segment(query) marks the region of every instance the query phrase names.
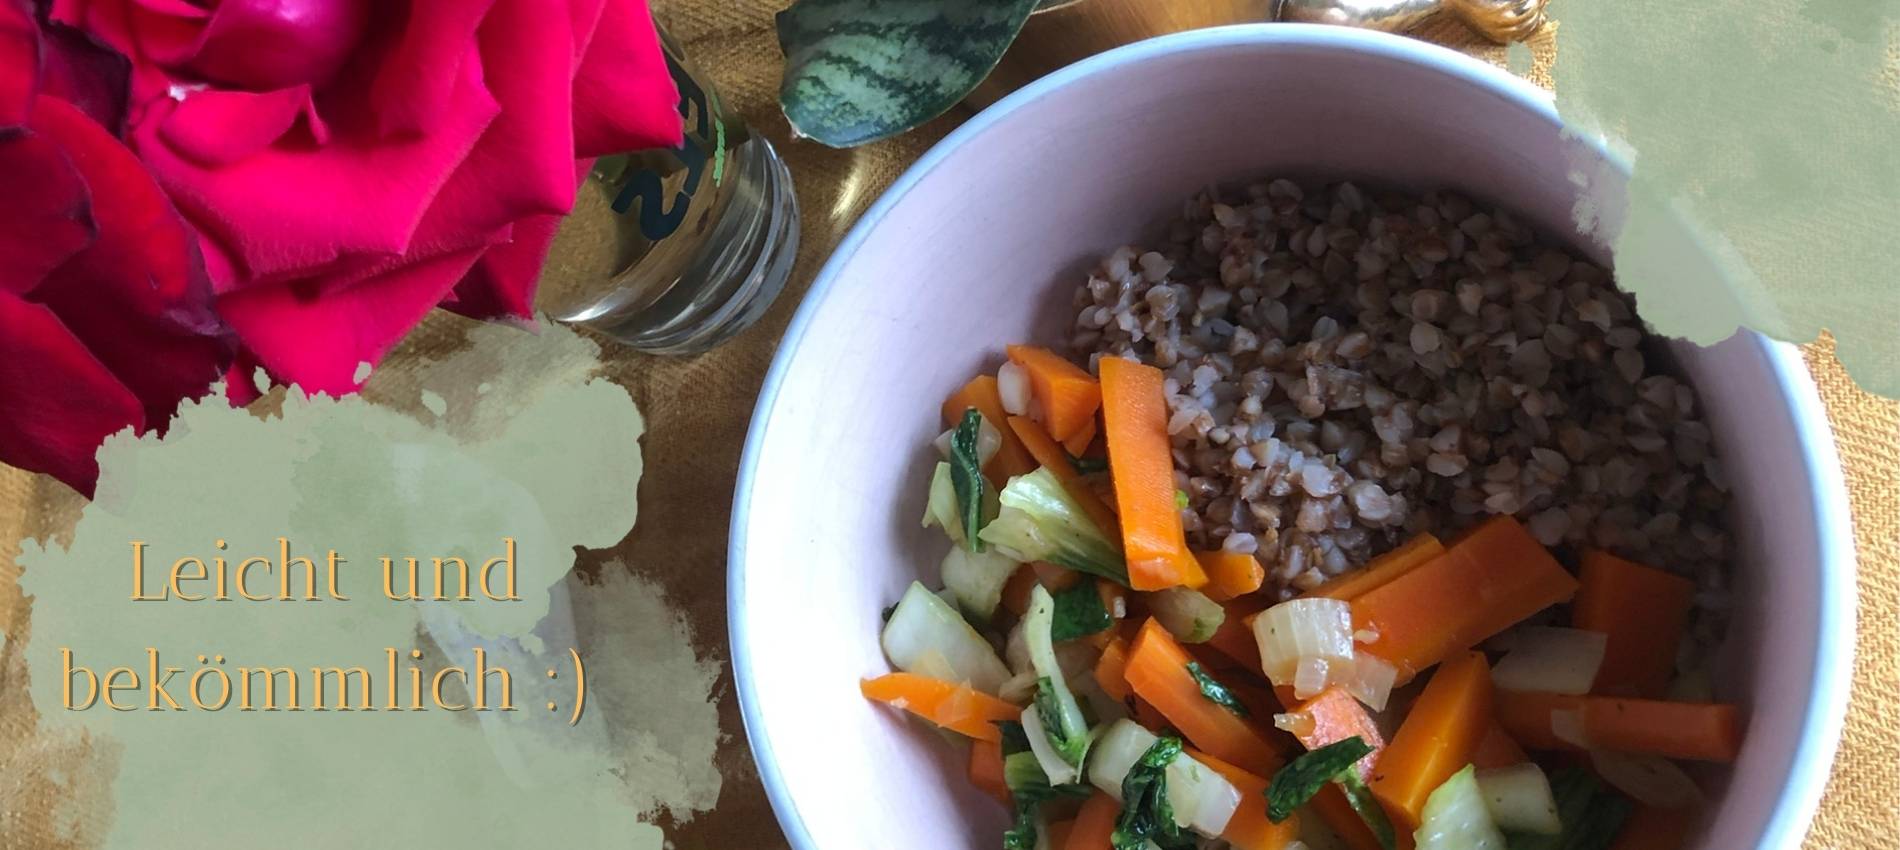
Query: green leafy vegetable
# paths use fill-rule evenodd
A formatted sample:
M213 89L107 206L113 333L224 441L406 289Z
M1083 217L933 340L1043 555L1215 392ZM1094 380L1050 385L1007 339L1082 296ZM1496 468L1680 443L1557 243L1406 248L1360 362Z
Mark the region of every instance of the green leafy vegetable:
M1055 653L1053 641L1054 600L1045 588L1037 584L1032 590L1030 604L1022 626L1024 639L1038 682L1034 705L1036 716L1054 753L1067 765L1080 768L1090 743L1087 720L1067 683ZM1064 781L1071 777L1059 776Z
M1396 845L1395 829L1383 807L1371 793L1356 771L1348 770L1339 775L1338 780L1350 805L1366 824L1384 850L1393 850Z
M974 408L968 408L952 434L950 460L951 480L957 500L959 521L964 532L966 548L973 553L983 551L984 545L979 533L996 514L996 502L991 493L991 486L983 475L978 446L983 421L980 412Z
M1038 815L1040 805L1052 799L1087 797L1091 790L1087 785L1052 785L1033 752L1017 751L1006 756L1004 763L1004 778L1016 808L1016 817L1012 827L1004 834L1004 848L1034 848L1040 827ZM1020 725L1015 725L1016 736L1020 737L1024 734ZM1009 734L1005 726L1005 748L1009 746Z
M1037 4L1035 0L800 0L777 16L777 35L786 62L778 99L794 132L833 147L851 147L907 131L949 110L985 78L1006 51Z
M1074 702L1072 695L1065 705L1062 690L1058 690L1054 680L1045 676L1038 679L1038 688L1033 703L1037 716L1057 754L1068 764L1080 767L1090 742L1085 721L1081 720L1079 704Z
M1269 819L1275 823L1284 822L1300 806L1305 804L1328 783L1347 773L1362 758L1374 749L1358 736L1352 736L1303 754L1276 773L1266 791Z
M1176 490L1174 494L1176 509L1186 509L1191 505L1189 497L1184 491Z
M1034 472L1012 478L1000 495L1001 513L982 529L981 539L996 545L1020 562L1043 561L1128 586L1127 568L1117 540L1111 540L1078 505L1051 471L1040 467Z
M1203 696L1226 709L1237 716L1245 718L1250 715L1249 711L1228 688L1206 672L1198 661L1189 661L1186 665L1188 671L1196 681Z
M1190 847L1196 842L1177 823L1167 791L1165 768L1181 755L1182 741L1177 737L1163 736L1157 739L1129 771L1121 783L1122 808L1111 836L1113 850L1140 850L1148 840L1163 848Z
M1559 835L1549 836L1513 832L1506 834L1507 850L1603 850L1611 845L1633 807L1627 799L1607 789L1588 771L1578 768L1569 768L1556 773L1549 779L1563 828Z
M1054 603L1052 630L1052 641L1062 642L1098 633L1113 625L1113 618L1103 604L1099 593L1093 580L1082 580L1053 595Z

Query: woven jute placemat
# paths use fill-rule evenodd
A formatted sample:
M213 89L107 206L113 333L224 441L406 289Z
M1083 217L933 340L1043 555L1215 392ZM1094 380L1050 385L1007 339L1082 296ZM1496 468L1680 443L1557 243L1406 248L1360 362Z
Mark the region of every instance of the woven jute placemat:
M801 205L802 243L795 274L784 295L759 325L713 353L685 359L653 358L608 346L601 368L632 391L648 420L639 525L613 550L583 553L582 570L597 570L617 561L660 583L692 625L700 654L725 658L725 550L734 477L754 400L783 330L819 266L855 219L909 164L969 114L960 110L898 139L843 152L792 140L773 100L781 69L771 18L785 0L732 0L713 2L656 2L656 14L730 105L777 146L791 167ZM1900 647L1900 404L1861 393L1842 370L1825 339L1804 348L1826 406L1846 469L1859 549L1860 611L1855 690L1834 776L1806 844L1808 848L1900 847L1900 843ZM17 541L27 536L58 538L69 531L82 503L77 495L46 479L0 467L0 633L6 636L0 669L0 844L33 849L95 846L99 833L73 824L71 807L55 818L55 796L74 793L76 784L110 782L111 748L82 740L49 740L24 693L20 647L29 637L28 617L16 583ZM673 845L684 850L785 847L749 755L729 671L718 689L723 740L715 758L726 780L715 809L689 817L660 816ZM459 342L464 324L454 316L432 316L385 365L376 381L399 381L410 365ZM1417 35L1505 66L1506 52L1448 23ZM1533 40L1530 79L1548 88L1560 41L1550 27Z

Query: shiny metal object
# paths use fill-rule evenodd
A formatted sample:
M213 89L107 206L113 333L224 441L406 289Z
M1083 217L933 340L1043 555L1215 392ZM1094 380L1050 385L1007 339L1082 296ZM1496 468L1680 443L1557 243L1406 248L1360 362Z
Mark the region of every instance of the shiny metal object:
M1548 0L1275 0L1273 14L1274 20L1344 25L1393 32L1410 30L1435 17L1447 15L1459 20L1487 39L1500 43L1528 40L1543 24Z

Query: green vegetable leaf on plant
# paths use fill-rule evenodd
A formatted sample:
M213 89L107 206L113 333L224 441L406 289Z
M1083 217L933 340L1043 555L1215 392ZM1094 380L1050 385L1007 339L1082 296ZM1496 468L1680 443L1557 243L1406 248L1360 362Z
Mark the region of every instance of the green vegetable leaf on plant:
M983 552L985 542L977 535L997 513L997 502L982 471L978 447L983 418L978 410L969 407L951 436L951 481L955 492L965 545L972 552Z
M1164 848L1193 845L1192 838L1177 824L1168 795L1165 768L1181 755L1182 740L1171 736L1161 736L1142 756L1124 777L1122 784L1122 808L1111 836L1113 850L1141 850L1149 840Z
M851 147L902 133L946 112L975 88L993 69L1037 5L1037 0L799 0L777 16L777 34L786 65L778 99L794 132L833 147Z
M1294 760L1276 773L1266 791L1269 819L1276 823L1285 821L1300 806L1306 803L1328 783L1348 773L1359 760L1374 750L1359 737L1353 736L1311 751Z
M1094 580L1081 580L1054 594L1054 610L1051 636L1053 641L1062 642L1098 633L1113 625L1113 618L1102 602Z
M1227 687L1207 673L1198 661L1189 661L1186 666L1188 671L1196 681L1203 696L1237 716L1245 718L1249 716L1249 711Z

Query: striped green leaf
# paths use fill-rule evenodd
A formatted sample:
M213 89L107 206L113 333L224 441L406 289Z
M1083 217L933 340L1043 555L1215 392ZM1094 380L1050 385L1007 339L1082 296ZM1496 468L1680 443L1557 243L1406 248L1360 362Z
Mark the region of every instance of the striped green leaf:
M787 61L779 99L794 132L833 147L851 147L905 132L947 111L974 89L995 66L1039 0L800 0L777 16L779 43Z

